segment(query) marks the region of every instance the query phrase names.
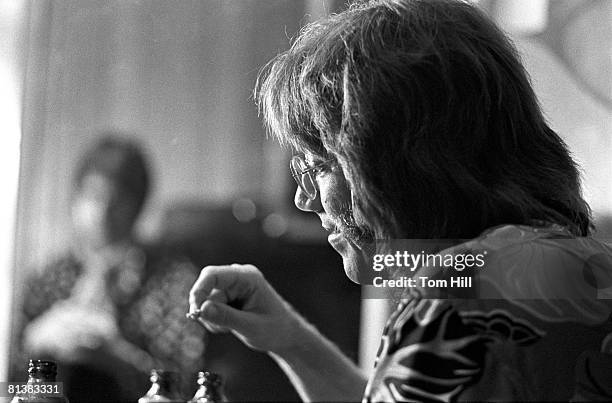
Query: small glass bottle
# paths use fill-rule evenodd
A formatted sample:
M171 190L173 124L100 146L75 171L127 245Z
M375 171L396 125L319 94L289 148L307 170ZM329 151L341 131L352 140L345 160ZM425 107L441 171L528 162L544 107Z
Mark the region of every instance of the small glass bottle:
M29 360L28 369L28 379L26 385L19 385L20 388L11 401L11 403L24 403L28 402L45 403L68 403L68 399L62 395L62 391L58 384L51 384L56 383L57 369L56 363L52 361L42 360Z
M199 372L197 381L199 388L193 397L188 403L219 403L227 401L222 390L222 379L220 375L210 372Z
M152 384L151 387L145 395L138 400L138 403L165 402L179 402L183 403L184 399L181 398L178 386L179 382L179 378L178 373L174 372L157 369L153 369L151 372L150 380Z

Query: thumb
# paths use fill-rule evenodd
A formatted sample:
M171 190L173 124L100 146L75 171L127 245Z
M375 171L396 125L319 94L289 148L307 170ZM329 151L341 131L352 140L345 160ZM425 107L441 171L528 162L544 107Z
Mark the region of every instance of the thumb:
M202 306L199 317L211 324L233 330L246 335L253 332L257 326L254 314L236 309L225 304L217 303L210 301L206 301Z

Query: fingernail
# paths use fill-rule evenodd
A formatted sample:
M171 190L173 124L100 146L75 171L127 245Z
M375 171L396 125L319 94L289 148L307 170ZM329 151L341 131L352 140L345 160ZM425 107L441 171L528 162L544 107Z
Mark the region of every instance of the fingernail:
M199 316L201 312L199 309L196 309L190 312L186 313L186 317L193 320L196 320Z

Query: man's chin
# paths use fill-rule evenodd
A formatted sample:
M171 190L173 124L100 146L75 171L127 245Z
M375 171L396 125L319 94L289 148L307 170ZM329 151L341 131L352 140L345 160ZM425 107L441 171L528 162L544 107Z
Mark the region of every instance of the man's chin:
M373 277L373 271L367 264L368 260L361 250L351 248L346 254L342 254L343 266L347 276L353 283L364 285L371 284Z
M367 248L363 248L351 239L343 235L333 237L332 240L331 245L342 258L344 270L348 278L356 284L371 284L372 278L372 270L368 267L367 263L370 259L367 258Z
M360 277L359 269L355 267L354 263L349 261L348 262L346 258L343 258L343 264L345 272L345 273L349 279L353 282L357 284L362 284Z

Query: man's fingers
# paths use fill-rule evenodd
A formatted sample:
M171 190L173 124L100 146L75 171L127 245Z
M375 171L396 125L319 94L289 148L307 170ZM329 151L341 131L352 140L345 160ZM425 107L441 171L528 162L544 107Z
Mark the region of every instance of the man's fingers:
M236 309L224 304L207 301L203 305L201 310L200 317L202 319L213 327L224 329L231 329L241 333L247 333L256 328L254 314Z
M200 273L198 278L190 291L189 297L190 313L197 311L202 303L209 297L214 288L218 288L218 283L221 287L225 283L231 283L235 279L227 277L232 277L231 271L227 271L231 266L206 266ZM220 281L220 277L224 279L226 281Z
M215 303L223 304L227 303L227 299L226 295L224 291L218 289L214 289L211 293L207 300ZM201 317L199 315L197 319L201 323L210 331L214 333L221 333L230 331L227 328L213 324L212 322L206 321Z
M232 299L240 299L246 297L254 285L256 269L253 266L232 264L224 266L207 266L201 271L200 275L194 284L189 295L189 313L195 313L205 301L211 297L213 290L217 289L223 292L227 303Z
M196 320L202 324L207 330L213 333L224 333L229 331L229 329L216 325L215 325L210 322L205 321L203 318L199 317Z
M229 302L228 296L224 290L216 289L215 288L207 299L207 301L224 304Z

